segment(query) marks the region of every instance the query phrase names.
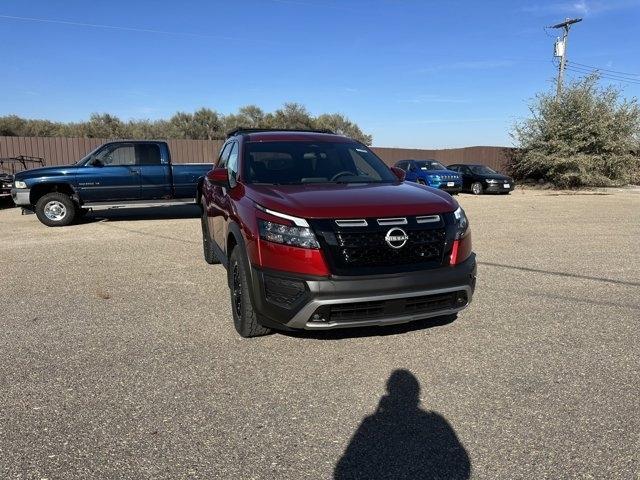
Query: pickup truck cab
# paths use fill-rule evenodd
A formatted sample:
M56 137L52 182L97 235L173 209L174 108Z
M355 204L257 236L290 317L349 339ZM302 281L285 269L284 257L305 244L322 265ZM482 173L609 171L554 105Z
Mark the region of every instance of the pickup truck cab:
M68 225L81 215L90 210L118 208L182 205L196 202L197 187L213 164L172 164L170 152L166 141L113 141L100 146L73 165L45 167L16 173L11 194L15 204L34 211L41 222L49 226L61 226Z
M208 173L200 189L204 256L207 263L220 263L226 267L235 328L241 336L248 337L266 334L273 328L318 330L369 325L385 325L456 313L468 305L474 292L476 277L476 260L472 250L469 224L464 212L452 196L438 189L403 180L404 171L387 166L365 145L344 136L318 131L273 131L241 129L230 133L222 149L215 169Z

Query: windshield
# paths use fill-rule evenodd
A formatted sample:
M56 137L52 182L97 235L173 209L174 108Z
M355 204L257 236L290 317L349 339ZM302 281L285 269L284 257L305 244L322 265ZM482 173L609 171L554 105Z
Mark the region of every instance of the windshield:
M437 161L433 160L419 160L415 161L415 163L418 168L422 170L447 170L445 169L447 168Z
M297 141L293 142L247 142L244 147L244 178L247 183L280 184L356 183L392 183L398 181L394 174L376 155L363 145L357 143L329 142Z
M477 165L479 166L471 166L469 167L474 174L481 174L479 175L488 174L496 174L497 172L490 168L486 166L482 165Z

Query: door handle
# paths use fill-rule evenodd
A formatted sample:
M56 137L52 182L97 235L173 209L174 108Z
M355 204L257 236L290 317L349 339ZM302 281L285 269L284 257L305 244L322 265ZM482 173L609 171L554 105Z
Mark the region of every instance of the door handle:
M130 170L130 174L133 175L139 175L140 172L136 170Z

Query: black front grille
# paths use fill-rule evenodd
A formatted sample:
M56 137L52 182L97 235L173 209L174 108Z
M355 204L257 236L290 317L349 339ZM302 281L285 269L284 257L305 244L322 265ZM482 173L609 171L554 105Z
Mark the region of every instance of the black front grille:
M367 226L338 226L333 220L314 221L313 225L334 274L350 275L383 273L391 269L402 271L437 267L443 264L447 246L447 226L444 218L437 222L429 223L418 223L415 217L409 217L406 224L390 225L379 225L376 218L367 219ZM385 239L389 231L397 228L402 229L408 237L404 245L394 249ZM394 242L396 246L402 242ZM400 233L396 231L392 235Z
M445 232L444 228L432 230L406 230L408 239L405 245L400 248L393 248L384 240L388 229L382 231L353 233L349 232L340 232L336 234L338 245L337 252L338 260L343 266L362 267L377 267L381 266L431 262L440 260L442 255L442 249L445 237Z
M459 291L413 297L393 299L378 301L361 302L342 304L337 304L320 307L315 313L314 317L322 321L338 322L370 320L380 318L409 315L418 315L459 308L467 304L467 296L465 291Z

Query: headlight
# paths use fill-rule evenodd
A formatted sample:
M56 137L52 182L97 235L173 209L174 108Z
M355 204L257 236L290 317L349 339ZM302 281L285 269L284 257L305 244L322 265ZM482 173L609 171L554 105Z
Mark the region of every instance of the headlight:
M464 211L460 206L458 209L454 211L454 216L456 224L456 239L460 239L465 236L468 230L469 224L468 220Z
M27 187L26 183L22 181L16 180L14 183L14 187L20 189L27 188Z
M441 181L441 177L438 175L432 175L428 178L431 178L429 179L436 182L440 182Z
M285 225L269 221L258 219L260 236L264 240L276 243L304 248L315 249L320 248L313 232L308 227L292 226Z
M489 184L497 184L498 182L498 180L494 179L488 179L485 181Z

